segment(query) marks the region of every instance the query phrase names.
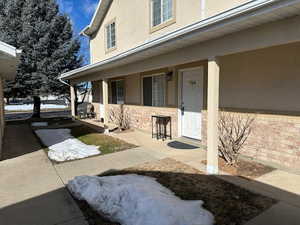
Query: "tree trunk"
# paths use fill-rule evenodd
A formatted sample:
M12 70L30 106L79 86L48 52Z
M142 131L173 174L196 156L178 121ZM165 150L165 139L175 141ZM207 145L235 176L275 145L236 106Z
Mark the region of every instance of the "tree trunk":
M33 97L34 103L33 113L32 117L35 118L40 118L40 112L41 104L41 100L39 96L35 96Z

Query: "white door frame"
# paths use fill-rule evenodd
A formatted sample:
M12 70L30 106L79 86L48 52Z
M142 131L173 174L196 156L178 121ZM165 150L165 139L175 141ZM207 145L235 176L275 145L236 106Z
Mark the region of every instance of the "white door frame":
M181 110L182 98L182 88L183 84L182 81L182 77L184 72L191 71L203 68L204 75L205 77L205 67L203 64L202 66L190 67L178 70L178 136L181 137L182 137L182 114ZM203 93L204 95L204 92Z

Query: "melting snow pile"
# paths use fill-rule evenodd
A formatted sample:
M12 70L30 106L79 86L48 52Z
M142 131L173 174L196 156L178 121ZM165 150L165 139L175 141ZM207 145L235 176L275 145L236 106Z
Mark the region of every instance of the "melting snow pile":
M22 105L5 105L5 110L10 111L26 111L33 110L33 104L24 104ZM69 106L64 105L48 104L41 104L41 109L64 109L68 107Z
M97 146L87 145L78 140L71 135L71 129L41 129L35 131L38 136L41 140L49 149L48 155L50 159L59 162L85 158L91 156L101 154Z
M97 212L113 222L119 223L123 225L214 225L214 216L202 207L203 201L184 201L177 197L168 189L161 185L153 178L136 175L124 175L122 176L99 177L91 176L80 176L69 182L68 187L73 195L80 200L85 200Z

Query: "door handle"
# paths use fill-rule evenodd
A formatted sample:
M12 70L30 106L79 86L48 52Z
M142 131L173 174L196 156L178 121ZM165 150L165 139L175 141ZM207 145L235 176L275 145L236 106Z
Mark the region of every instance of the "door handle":
M183 102L181 105L181 114L184 115L185 108Z

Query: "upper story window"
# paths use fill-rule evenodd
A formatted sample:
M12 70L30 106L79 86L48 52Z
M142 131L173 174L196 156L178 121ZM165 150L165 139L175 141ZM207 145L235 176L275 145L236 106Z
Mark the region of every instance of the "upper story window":
M152 4L151 9L152 7L152 27L155 27L172 20L173 18L174 20L174 0L151 0Z
M115 48L116 48L116 24L115 22L116 21L112 22L106 26L106 48L107 50L111 50Z

